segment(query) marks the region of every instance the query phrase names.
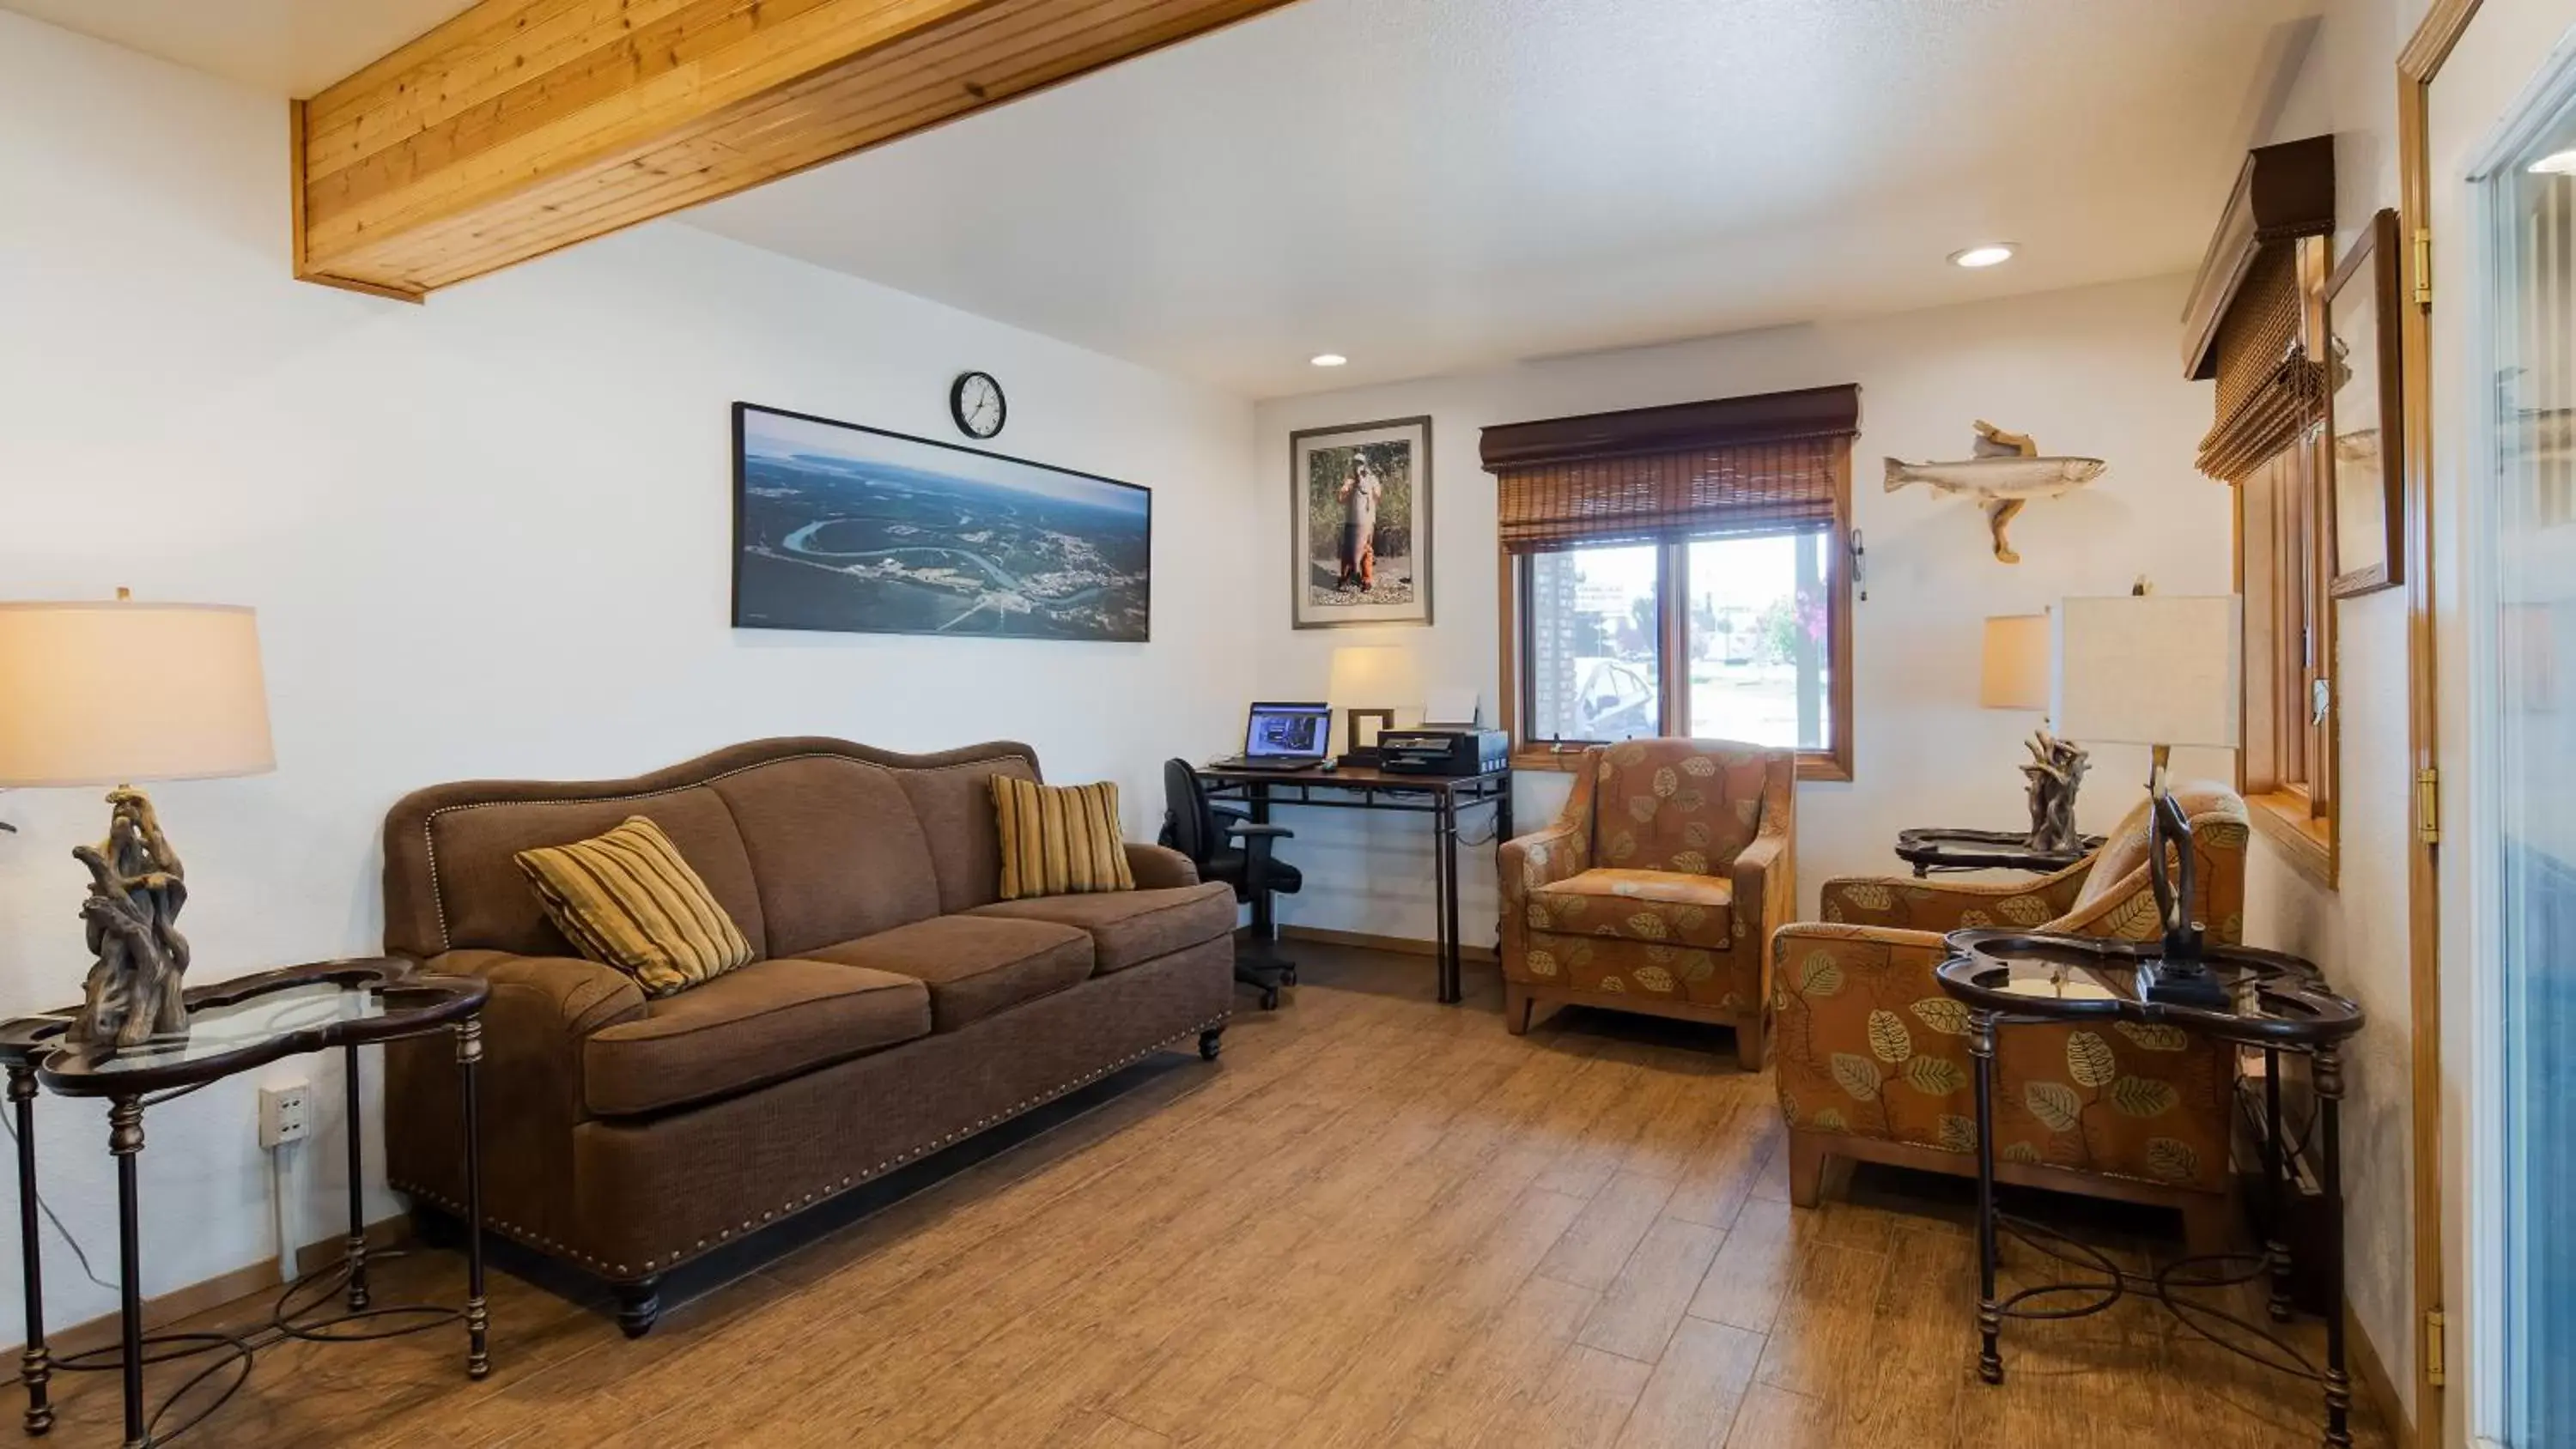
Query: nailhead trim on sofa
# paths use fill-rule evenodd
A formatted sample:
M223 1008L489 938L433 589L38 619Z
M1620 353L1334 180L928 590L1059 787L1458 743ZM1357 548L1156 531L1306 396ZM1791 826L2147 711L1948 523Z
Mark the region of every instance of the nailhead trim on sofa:
M1228 1011L1059 1086L1027 1098L1006 1111L983 1119L972 1129L951 1133L936 1141L880 1163L865 1171L842 1177L837 1188L828 1183L761 1215L757 1223L746 1219L739 1230L745 1234L783 1214L792 1215L806 1207L830 1199L976 1133L1075 1091L1190 1037L1223 1026L1233 1015ZM610 1263L507 1222L487 1217L484 1227L529 1246L566 1256L598 1272L624 1278L636 1272L627 1265ZM708 1250L713 1244L701 1237L691 1247L644 1258L640 1270L645 1273L664 1272ZM389 1185L462 1216L466 1208L425 1187L395 1179ZM713 1243L729 1241L736 1230L722 1229Z

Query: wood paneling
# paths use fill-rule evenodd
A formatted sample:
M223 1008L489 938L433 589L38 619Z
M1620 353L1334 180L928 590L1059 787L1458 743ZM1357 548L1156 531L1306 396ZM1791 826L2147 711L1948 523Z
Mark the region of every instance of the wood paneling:
M1233 1446L1846 1446L2080 1443L2091 1449L2287 1449L2316 1442L2314 1386L2207 1355L2180 1363L2148 1307L2078 1324L2013 1324L2004 1387L1974 1381L1974 1244L1960 1229L1958 1182L1869 1166L1817 1210L1789 1207L1772 1082L1734 1070L1725 1033L1605 1013L1567 1013L1514 1038L1503 1030L1496 977L1473 972L1465 1007L1439 1007L1419 959L1309 944L1291 1006L1235 1018L1220 1065L1159 1059L1079 1113L999 1129L1013 1145L969 1144L957 1169L926 1163L918 1191L721 1287L683 1285L653 1336L627 1343L602 1304L571 1303L496 1272L492 1378L467 1381L454 1333L349 1347L288 1343L263 1354L243 1392L185 1442L218 1446L563 1446ZM114 1443L115 1379L58 1375L64 1444ZM452 1253L386 1263L379 1300L453 1296L462 1274ZM262 1297L200 1319L235 1324L265 1309ZM153 1386L173 1386L191 1367L159 1364ZM2365 1413L2360 1442L2384 1444Z
M886 142L1288 3L1284 0L487 0L311 99L293 104L296 274L310 280L409 298Z

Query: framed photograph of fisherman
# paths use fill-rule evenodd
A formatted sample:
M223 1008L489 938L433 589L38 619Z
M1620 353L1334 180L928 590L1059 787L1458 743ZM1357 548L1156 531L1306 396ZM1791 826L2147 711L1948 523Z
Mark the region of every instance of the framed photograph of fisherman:
M2334 597L2353 597L2403 583L2403 452L2401 436L2397 213L2383 209L2363 230L2352 252L2338 266L2327 287L2325 352L2333 510Z
M736 402L733 409L735 518L732 624L737 628L1139 642L1148 640L1151 614L1152 493L1139 485L819 417Z
M1299 629L1378 624L1429 624L1431 620L1431 418L1419 417L1300 431L1292 434L1292 618Z

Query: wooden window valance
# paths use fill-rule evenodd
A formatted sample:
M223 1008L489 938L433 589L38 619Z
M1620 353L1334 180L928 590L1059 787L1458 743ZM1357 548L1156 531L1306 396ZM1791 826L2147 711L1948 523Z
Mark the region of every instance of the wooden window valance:
M1485 467L1499 477L1499 539L1510 553L1538 553L1582 545L1801 531L1837 523L1858 416L1858 386L1840 386L1498 426L1483 430L1481 451Z

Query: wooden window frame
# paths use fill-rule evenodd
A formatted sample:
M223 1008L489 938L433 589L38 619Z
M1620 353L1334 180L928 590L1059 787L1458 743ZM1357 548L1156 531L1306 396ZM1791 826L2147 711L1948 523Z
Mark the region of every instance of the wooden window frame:
M1834 517L1823 531L1830 566L1826 583L1829 740L1824 748L1798 750L1797 779L1842 782L1854 780L1853 676L1853 556L1850 544L1851 491L1850 452L1846 446L1836 456ZM1602 742L1532 741L1525 736L1530 678L1526 625L1531 613L1527 556L1499 549L1499 652L1502 674L1499 696L1502 727L1512 736L1512 763L1517 769L1570 770L1582 751ZM1660 729L1669 736L1685 733L1688 725L1686 561L1690 538L1660 542L1657 601L1660 666L1658 676Z
M2243 652L2244 740L2238 755L2238 787L2254 824L2298 873L2327 889L2335 889L2340 868L2336 777L2339 758L2338 654L2329 425L2322 417L2296 444L2230 485L2234 497L2235 587L2245 599ZM2328 248L2324 237L2297 242L2302 335L2311 356L2323 355ZM2313 706L2320 697L2325 705L2321 719Z

